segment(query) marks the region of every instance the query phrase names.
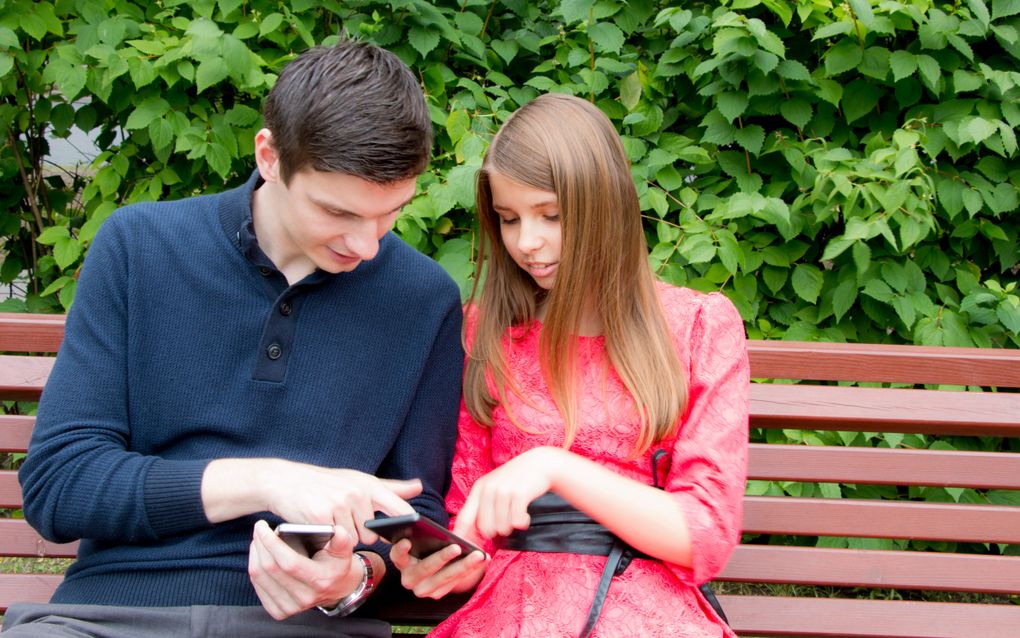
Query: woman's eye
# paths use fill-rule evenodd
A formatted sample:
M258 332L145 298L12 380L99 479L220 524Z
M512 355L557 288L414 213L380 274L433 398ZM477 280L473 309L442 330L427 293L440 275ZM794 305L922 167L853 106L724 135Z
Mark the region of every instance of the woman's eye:
M560 216L557 212L556 214L548 214L544 216L547 221L553 222L557 222L560 220Z
M515 223L519 220L517 218L513 218L509 219L500 217L500 224L503 225L510 225Z

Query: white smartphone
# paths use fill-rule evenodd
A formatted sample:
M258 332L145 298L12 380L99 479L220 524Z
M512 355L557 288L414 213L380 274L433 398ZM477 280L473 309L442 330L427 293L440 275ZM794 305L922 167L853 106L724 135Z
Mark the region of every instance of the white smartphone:
M293 549L297 552L310 557L327 545L334 535L334 527L326 524L310 524L282 523L275 528L276 534Z

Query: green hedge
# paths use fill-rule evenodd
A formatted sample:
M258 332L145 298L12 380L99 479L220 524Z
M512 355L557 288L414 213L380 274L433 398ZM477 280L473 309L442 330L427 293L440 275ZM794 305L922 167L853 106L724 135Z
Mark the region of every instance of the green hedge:
M464 287L470 274L472 178L491 134L508 113L542 91L565 91L593 99L614 120L625 139L645 214L652 263L665 280L708 290L723 290L736 302L753 337L983 346L1020 346L1017 237L1018 171L1015 125L1020 121L1020 1L910 2L740 0L723 4L566 0L562 2L409 0L348 2L240 0L168 0L157 3L122 0L14 0L0 8L0 117L8 136L0 158L0 235L5 253L0 280L7 283L27 267L34 287L26 306L35 310L72 303L76 270L98 225L117 205L145 199L182 197L235 185L248 174L261 99L281 65L306 46L332 40L343 30L394 50L420 73L439 133L432 168L421 180L421 193L397 223L404 239L438 259ZM100 153L86 174L64 173L45 164L46 135L67 136L73 127L97 137Z

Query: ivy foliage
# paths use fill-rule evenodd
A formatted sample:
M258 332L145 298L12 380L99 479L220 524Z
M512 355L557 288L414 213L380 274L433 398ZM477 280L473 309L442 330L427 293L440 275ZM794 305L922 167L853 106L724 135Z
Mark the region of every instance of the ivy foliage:
M1020 122L1020 0L882 0L730 0L722 2L655 2L651 0L345 0L0 0L0 260L0 282L9 283L27 270L30 288L26 301L6 300L1 309L60 310L71 305L80 262L99 225L115 208L134 201L180 198L233 187L249 176L261 102L283 64L309 45L332 42L344 31L397 52L421 77L437 132L434 160L395 228L405 240L441 263L467 291L472 273L474 176L492 133L513 110L545 91L586 96L606 112L623 136L646 221L651 264L666 282L725 292L737 305L753 338L1020 347L1020 293L1017 289L1020 167L1015 129ZM897 496L895 488L751 482L749 492L853 497L874 489L886 496L969 502L1008 502L1015 494L921 487ZM934 442L915 435L766 431L756 436L805 444L928 446ZM50 143L73 134L89 136L99 152L85 168L49 164ZM950 439L933 445L995 447L1002 442Z
M466 290L471 273L473 176L492 133L511 111L546 90L589 97L610 116L624 137L645 212L652 264L664 280L705 290L724 290L739 307L752 337L985 346L1020 345L1020 297L1017 290L1018 170L1015 128L1020 121L1020 1L970 0L953 4L914 2L736 0L722 4L600 0L533 2L510 0L273 1L267 0L8 0L0 5L0 119L7 135L0 159L2 283L28 270L33 288L26 305L34 310L70 305L79 264L98 226L118 205L146 199L177 198L234 186L251 171L252 135L260 124L259 107L279 68L301 49L347 32L393 50L420 73L438 131L435 160L397 226L402 237L443 264ZM100 152L85 170L47 165L48 144L77 130L94 140Z

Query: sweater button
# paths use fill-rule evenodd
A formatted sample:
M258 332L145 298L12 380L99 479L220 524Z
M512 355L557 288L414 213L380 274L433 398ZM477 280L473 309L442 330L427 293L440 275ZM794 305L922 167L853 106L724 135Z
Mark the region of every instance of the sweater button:
M276 360L280 358L282 354L282 348L278 344L274 343L269 346L266 351L268 357L272 360Z
M285 301L280 304L279 309L280 313L285 316L289 316L292 311L292 305L288 302Z
M263 266L258 268L260 274L264 277L268 277L272 272L272 271L269 267Z

